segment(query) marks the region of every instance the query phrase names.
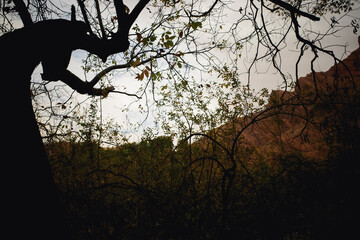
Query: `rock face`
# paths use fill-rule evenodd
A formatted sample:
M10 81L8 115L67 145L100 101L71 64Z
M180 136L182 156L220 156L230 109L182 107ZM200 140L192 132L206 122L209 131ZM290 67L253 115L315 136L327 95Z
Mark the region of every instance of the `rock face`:
M258 157L260 154L262 158L271 158L283 153L290 154L299 154L307 159L319 161L326 159L329 150L328 143L330 141L335 142L340 141L337 136L345 125L355 125L360 126L359 117L357 113L359 108L360 72L360 47L345 59L335 65L325 72L321 72L311 73L304 77L298 79L295 91L291 92L286 92L279 90L272 91L268 104L264 110L253 115L240 118L231 123L224 124L215 130L221 138L224 145L229 147L233 144L237 134L242 131L241 135L237 140L237 145L240 149L251 147Z

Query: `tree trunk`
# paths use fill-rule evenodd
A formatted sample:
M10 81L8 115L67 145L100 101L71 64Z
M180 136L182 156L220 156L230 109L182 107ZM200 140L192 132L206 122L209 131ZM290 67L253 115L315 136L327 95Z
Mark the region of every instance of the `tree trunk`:
M101 78L97 78L88 84L82 81L69 71L67 69L72 50L83 49L95 54L105 61L109 55L127 50L129 46L128 33L131 26L149 0L140 0L129 15L121 0L114 2L119 23L118 31L114 33L111 39L100 39L91 33L91 29L87 19L85 6L79 2L86 23L75 20L75 16L71 21L61 19L44 21L32 23L31 17L22 1L15 1L16 6L25 27L0 37L0 74L2 87L0 92L2 116L1 126L4 132L2 159L0 167L3 186L0 190L2 198L2 219L5 224L6 235L13 239L29 238L40 239L69 239L65 226L64 212L59 201L58 193L32 107L30 88L30 78L36 66L42 63L44 73L42 77L46 80L54 81L61 80L78 92L96 95L105 95L114 88L101 90L92 88Z
M1 91L2 115L1 119L2 134L3 138L1 164L1 190L2 209L1 213L4 231L3 236L9 236L8 239L70 239L67 235L64 211L59 200L57 188L54 182L50 166L40 134L32 107L30 88L30 80L33 70L39 63L34 55L32 64L25 63L25 58L21 53L23 46L30 47L23 38L16 38L18 33L14 33L15 38L1 36L0 41L2 55L0 61L2 90ZM24 61L24 65L20 64Z

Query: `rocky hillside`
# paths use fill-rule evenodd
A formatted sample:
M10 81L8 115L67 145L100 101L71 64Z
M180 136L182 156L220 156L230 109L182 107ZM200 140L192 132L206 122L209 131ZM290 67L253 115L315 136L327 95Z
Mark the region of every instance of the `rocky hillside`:
M255 156L275 157L283 153L300 155L308 159L320 161L326 158L329 151L329 142L344 141L339 139L339 132L346 132L346 125L359 125L358 117L360 80L360 47L345 59L325 72L310 73L306 76L299 79L296 86L295 91L289 92L278 90L272 92L267 106L264 111L256 113L252 116L243 117L220 127L215 130L222 143L230 149L238 135L237 144L238 149L251 148Z

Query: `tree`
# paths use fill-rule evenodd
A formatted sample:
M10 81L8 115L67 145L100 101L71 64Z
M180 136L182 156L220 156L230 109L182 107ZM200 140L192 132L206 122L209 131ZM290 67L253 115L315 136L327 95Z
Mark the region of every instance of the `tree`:
M61 207L57 197L57 191L52 176L49 164L31 105L30 78L35 67L41 62L43 69L42 78L51 81L61 80L78 92L93 95L107 95L110 89L96 89L92 87L99 81L97 79L89 83L84 82L67 70L72 50L81 48L99 56L104 62L109 55L128 50L128 34L132 24L149 1L139 1L130 14L121 0L114 3L118 25L117 32L108 32L113 37L107 38L99 10L97 14L102 34L101 38L96 36L92 31L83 1L78 2L85 22L76 21L74 5L71 9L71 21L59 19L55 20L45 20L34 23L28 10L23 1L13 1L14 6L23 22L24 28L3 35L0 40L2 48L9 48L10 52L3 50L6 54L2 56L1 65L4 69L3 79L12 79L20 83L13 94L9 91L5 95L5 99L10 98L15 93L18 97L19 104L17 109L7 106L6 111L12 119L17 119L23 121L16 126L9 117L3 124L12 129L7 140L9 144L5 145L14 151L19 147L14 144L18 138L27 145L31 145L26 156L18 156L12 161L7 162L6 169L11 169L11 174L17 176L15 180L11 185L6 193L7 203L11 206L9 215L11 227L25 229L30 236L43 239L50 238L65 239L66 235L64 217L61 212ZM20 55L22 63L20 72L15 63ZM6 80L6 88L12 89L14 82ZM25 38L31 46L22 44ZM96 1L97 9L100 2ZM23 189L28 189L26 193Z

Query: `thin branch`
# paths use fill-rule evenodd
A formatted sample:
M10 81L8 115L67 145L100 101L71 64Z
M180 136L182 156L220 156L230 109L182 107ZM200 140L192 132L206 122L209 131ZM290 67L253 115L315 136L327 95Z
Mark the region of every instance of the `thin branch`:
M291 12L291 19L294 26L294 29L296 37L302 43L310 46L315 56L312 61L312 71L314 78L314 82L315 80L315 71L313 68L313 63L318 57L317 51L323 52L323 53L327 54L333 58L335 62L335 67L337 63L340 63L346 70L349 74L352 81L355 89L356 89L356 85L352 73L346 64L340 59L336 57L333 51L329 50L325 50L325 49L314 44L314 42L308 40L303 38L300 34L299 29L299 24L295 15L295 13Z
M100 72L89 82L89 86L93 87L94 86L100 81L102 77L103 77L108 73L113 70L118 69L126 68L130 66L130 64L128 63L124 64L118 65L113 65L109 67L106 68Z
M88 16L87 15L85 6L83 0L79 0L77 1L80 8L85 22L88 27L88 30L91 35L96 35L92 32L91 28L90 23L88 19Z
M122 69L127 68L131 66L131 60L124 64L114 65L110 66L104 69L100 72L89 82L89 86L93 87L94 86L108 73L114 70L118 69ZM142 65L143 65L156 59L164 57L167 55L175 55L175 53L166 53L162 54L159 54L148 58L138 63L137 66ZM135 57L135 56L131 59L133 60Z
M206 11L198 15L193 15L195 14L190 13L190 17L202 17L206 16L211 13L211 12L214 8L215 6L219 1L220 0L215 0L212 6Z
M136 97L137 99L141 99L141 97L135 94L133 94L121 91L115 90L111 90L113 91L109 91L109 93L117 93L126 95L132 97Z
M106 35L104 26L102 20L101 16L101 12L99 2L98 0L95 0L95 5L97 13L97 16L99 23L102 36L102 39L106 39Z

